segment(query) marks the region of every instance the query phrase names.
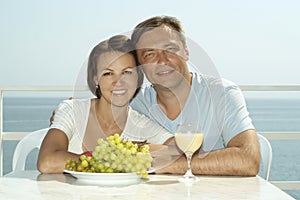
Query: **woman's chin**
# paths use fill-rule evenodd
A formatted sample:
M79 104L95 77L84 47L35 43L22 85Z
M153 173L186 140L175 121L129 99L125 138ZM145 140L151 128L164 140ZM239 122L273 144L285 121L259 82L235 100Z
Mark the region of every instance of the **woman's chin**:
M129 103L129 101L123 101L121 102L111 102L112 106L123 108L121 107L127 107Z

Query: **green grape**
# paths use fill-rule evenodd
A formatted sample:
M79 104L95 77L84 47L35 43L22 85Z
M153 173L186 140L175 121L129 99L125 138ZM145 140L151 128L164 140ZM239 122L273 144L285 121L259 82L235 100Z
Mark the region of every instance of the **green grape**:
M109 161L109 154L105 154L103 158L103 159L107 161L108 159Z
M113 173L115 171L113 169L109 167L110 168L107 168L106 172L109 173Z
M142 171L142 173L141 173L143 178L147 178L148 174L148 172L146 171Z
M106 168L110 167L110 163L109 162L105 162L104 165Z
M87 167L88 167L89 164L87 160L82 160L81 165L83 169Z
M98 145L97 145L92 153L92 156L81 155L79 160L75 160L69 159L66 161L65 168L69 170L86 172L105 173L135 172L145 178L147 177L147 169L151 167L152 158L149 152L149 145L141 145L135 144L129 141L125 141L120 138L119 134L115 134L111 136L108 136L105 140L101 138L97 140Z

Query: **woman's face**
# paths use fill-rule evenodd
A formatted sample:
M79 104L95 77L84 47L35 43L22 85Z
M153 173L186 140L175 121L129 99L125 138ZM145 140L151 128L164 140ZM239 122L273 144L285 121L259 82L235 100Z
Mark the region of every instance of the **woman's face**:
M129 101L131 100L136 91L137 87L138 74L136 67L136 63L133 55L129 53L113 52L106 52L108 53L101 54L98 59L98 66L97 64L98 73L95 81L99 84L102 95L102 99L113 105L118 107L127 106Z

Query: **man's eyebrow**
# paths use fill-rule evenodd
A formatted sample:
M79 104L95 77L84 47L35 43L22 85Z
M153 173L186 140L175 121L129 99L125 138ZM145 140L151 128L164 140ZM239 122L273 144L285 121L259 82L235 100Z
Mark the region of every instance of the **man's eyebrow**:
M153 51L155 49L153 48L143 48L142 50L142 54L143 53L150 51Z
M175 46L179 46L176 41L176 43L174 42L170 42L166 44L165 43L164 47Z
M141 54L148 53L146 52L153 51L159 49L164 50L169 47L179 47L179 44L176 42L169 42L167 43L162 45L162 46L155 48L154 47L148 48L141 48Z

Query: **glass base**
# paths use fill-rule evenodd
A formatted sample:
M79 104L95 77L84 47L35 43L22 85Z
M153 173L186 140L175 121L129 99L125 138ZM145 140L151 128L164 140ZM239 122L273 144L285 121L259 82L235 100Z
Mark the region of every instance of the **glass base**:
M185 175L179 178L178 181L181 182L189 183L199 181L199 178L193 175L189 175L185 174Z

